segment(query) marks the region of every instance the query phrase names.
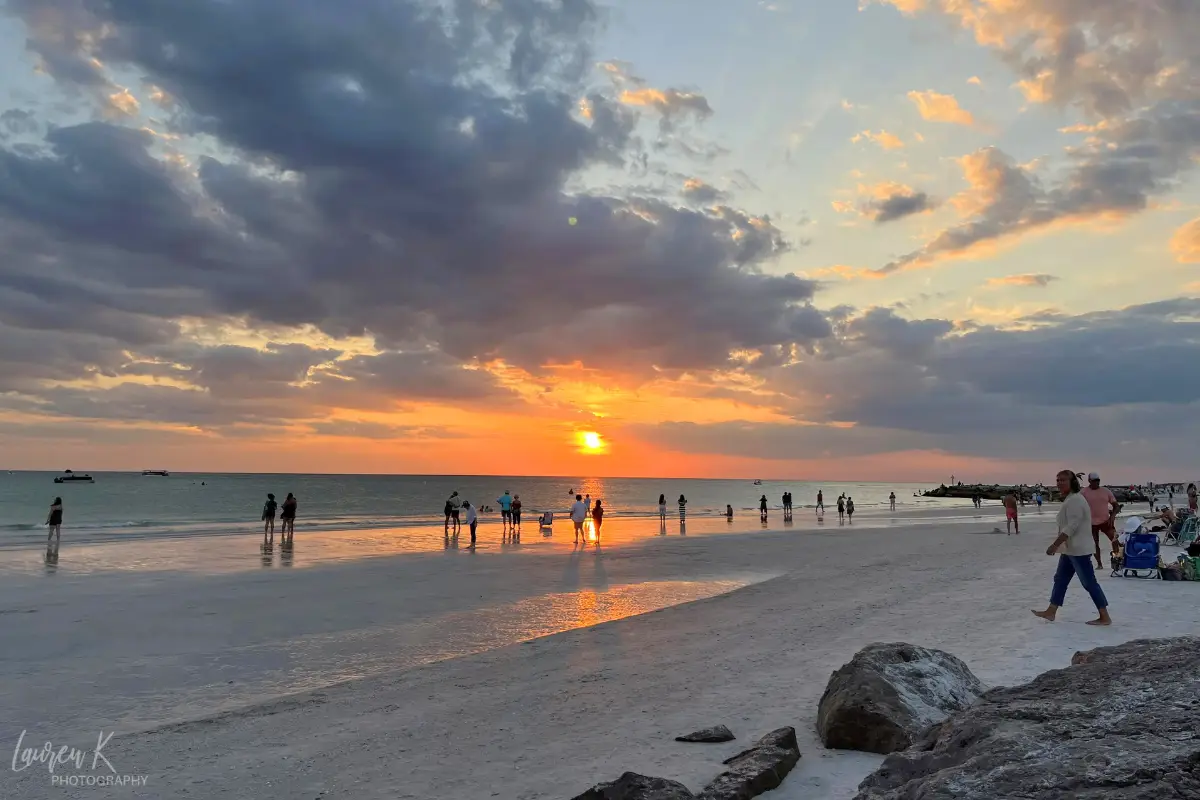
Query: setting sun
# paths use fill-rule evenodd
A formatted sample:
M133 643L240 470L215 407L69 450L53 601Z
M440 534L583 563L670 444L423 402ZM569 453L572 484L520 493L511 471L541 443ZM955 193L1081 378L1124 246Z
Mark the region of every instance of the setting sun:
M579 433L580 448L582 452L591 453L598 453L604 451L606 446L604 440L600 434L592 431L588 431Z

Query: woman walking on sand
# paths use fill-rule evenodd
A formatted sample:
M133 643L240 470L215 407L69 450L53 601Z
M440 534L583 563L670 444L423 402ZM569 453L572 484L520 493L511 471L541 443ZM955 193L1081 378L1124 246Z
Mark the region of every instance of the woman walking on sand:
M667 505L664 494L660 494L658 501L658 507L660 522L665 524L667 509Z
M1091 536L1092 518L1090 506L1080 493L1081 487L1078 476L1071 470L1063 470L1057 474L1057 486L1064 499L1057 515L1058 536L1046 551L1048 556L1059 555L1050 602L1044 611L1032 611L1034 615L1051 622L1055 621L1057 611L1064 604L1066 591L1072 579L1078 574L1081 584L1089 594L1098 611L1098 618L1087 623L1088 625L1107 626L1111 624L1107 600L1097 580L1092 563L1094 544Z

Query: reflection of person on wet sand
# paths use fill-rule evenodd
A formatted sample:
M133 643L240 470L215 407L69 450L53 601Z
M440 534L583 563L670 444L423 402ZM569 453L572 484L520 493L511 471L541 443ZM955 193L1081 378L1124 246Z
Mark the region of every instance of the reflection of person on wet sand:
M1096 578L1092 563L1093 551L1091 510L1086 500L1081 496L1079 479L1072 470L1062 470L1057 477L1057 485L1064 499L1057 516L1058 536L1046 551L1048 556L1058 554L1059 558L1049 605L1044 611L1032 611L1034 615L1051 622L1055 621L1057 611L1064 604L1066 591L1072 579L1077 575L1081 584L1090 595L1098 611L1098 618L1087 623L1088 625L1111 626L1107 600Z

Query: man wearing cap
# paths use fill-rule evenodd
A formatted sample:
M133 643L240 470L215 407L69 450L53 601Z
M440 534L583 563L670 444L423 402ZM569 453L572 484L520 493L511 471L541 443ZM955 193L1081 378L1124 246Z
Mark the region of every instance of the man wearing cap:
M1095 545L1095 557L1098 568L1103 568L1099 539L1099 535L1102 531L1109 539L1114 553L1116 549L1116 535L1114 521L1122 507L1109 489L1100 485L1100 476L1095 471L1088 475L1089 485L1080 492L1088 504L1091 512L1092 534Z

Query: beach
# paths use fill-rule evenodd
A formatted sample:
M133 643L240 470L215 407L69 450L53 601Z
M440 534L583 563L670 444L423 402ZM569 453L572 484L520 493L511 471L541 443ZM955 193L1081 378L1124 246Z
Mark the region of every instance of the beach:
M7 710L0 741L94 747L99 731L117 731L103 751L119 773L146 776L144 786L54 786L43 765L4 775L4 797L144 797L567 798L627 770L673 778L697 790L719 770L720 761L772 727L794 725L804 758L772 798L847 798L880 757L823 751L813 731L818 701L830 673L868 642L901 640L954 652L990 685L1013 684L1068 663L1074 651L1140 638L1200 632L1197 584L1102 577L1116 624L1104 630L1083 625L1094 610L1077 584L1054 625L1031 617L1048 597L1054 561L1045 555L1056 507L1024 514L1021 536L1005 536L998 506L964 518L961 508L877 516L822 528L798 510L790 529L774 518L764 531L754 516L691 525L682 537L675 519L663 534L648 520L606 526L603 545L576 548L562 526L548 540L527 529L519 546L501 544L498 524L483 526L479 551L390 552L358 531L297 541L290 569L279 552L262 555L253 536L88 545L75 568L68 539L56 570L39 565L34 550L2 553L0 701ZM726 745L681 745L673 737L717 722L730 726L739 739Z

